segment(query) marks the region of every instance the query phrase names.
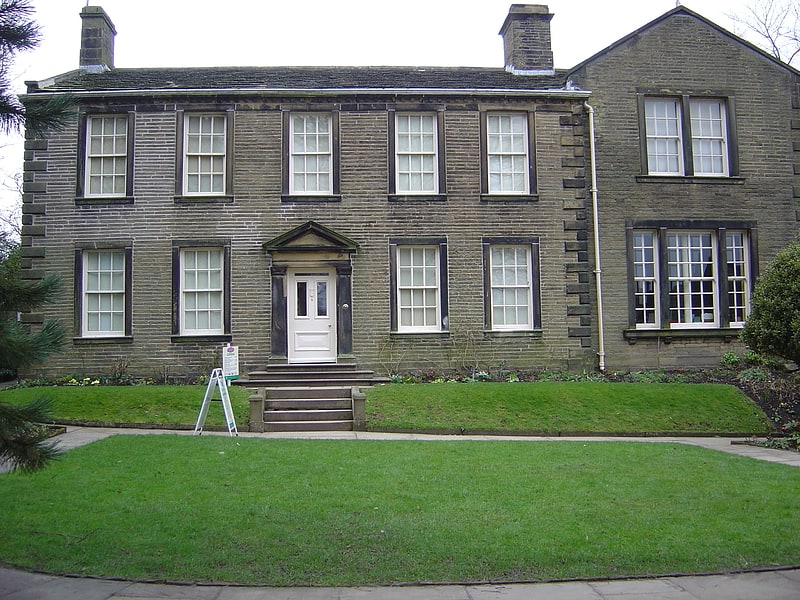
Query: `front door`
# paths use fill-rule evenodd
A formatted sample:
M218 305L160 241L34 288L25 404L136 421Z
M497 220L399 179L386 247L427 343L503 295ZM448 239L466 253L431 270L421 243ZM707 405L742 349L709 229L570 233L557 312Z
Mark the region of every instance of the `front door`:
M335 362L337 353L336 340L335 281L332 271L312 271L290 271L288 279L287 307L288 317L288 362L295 363Z

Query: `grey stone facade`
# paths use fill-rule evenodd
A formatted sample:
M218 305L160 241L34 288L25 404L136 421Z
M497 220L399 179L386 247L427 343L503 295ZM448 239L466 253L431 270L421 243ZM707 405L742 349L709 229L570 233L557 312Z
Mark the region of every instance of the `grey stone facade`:
M198 375L217 365L222 344L237 345L244 372L293 359L287 354L294 272L324 270L334 278L335 358L388 374L416 369L595 369L600 348L594 260L586 99L596 110L597 166L603 275L605 364L611 370L712 364L737 343L733 328L637 330L631 318L629 231L641 222L746 223L753 249L753 273L796 236L795 164L796 74L684 8L677 9L570 71L553 71L547 7L514 5L504 26L507 69L291 68L193 69L86 69L30 85L25 103L66 91L75 95L80 112L70 128L26 143L23 210L24 277L60 273L66 292L41 313L23 316L34 328L45 319L58 319L71 330L67 351L50 359L39 371L48 374L105 374L122 365L136 376ZM647 91L705 92L734 99L737 175L716 179L647 177L642 171L639 99ZM180 333L181 249L219 247L224 261L223 329L211 336ZM398 332L396 248L404 243L438 248L440 328L436 331ZM287 180L290 115L323 113L332 117L333 193L318 195L293 194ZM401 112L436 114L439 187L433 194L398 194L395 186L393 116ZM98 249L113 249L125 259L124 332L114 336L88 336L83 329L84 257ZM527 115L531 187L525 194L487 194L486 114ZM185 193L182 175L185 114L215 114L226 122L226 190L203 197ZM493 328L487 254L493 245L530 248L532 322L515 330ZM110 195L92 195L85 190L87 118L111 114L127 120L128 140L126 190ZM113 65L113 44L105 53Z
M117 364L140 376L200 374L214 366L223 343L238 345L244 372L286 360L286 311L287 277L295 264L336 270L337 359L388 373L418 368L480 370L544 367L553 369L594 368L587 259L588 235L583 102L589 93L563 89L563 75L550 70L537 77L516 76L501 69L296 69L116 70L67 74L42 85L30 84L27 103L50 93L72 92L79 103L79 115L71 127L42 139L29 139L26 148L23 243L27 278L58 272L67 291L42 314L25 316L33 324L53 317L70 326L70 348L41 367L45 373L109 373ZM442 308L447 314L440 332L404 333L393 331L390 246L398 242L442 244ZM183 247L210 246L223 248L228 262L225 331L217 335L182 335L176 327L176 253ZM516 331L493 331L487 324L484 246L522 240L533 248L538 296L532 299L541 320ZM436 113L439 126L441 185L436 195L391 194L390 126L396 112ZM183 116L194 111L228 115L228 194L200 198L181 194L181 129ZM531 189L525 195L487 195L482 177L482 116L487 113L526 114L532 151ZM323 197L287 194L287 115L310 112L334 115L334 193ZM125 335L98 337L82 333L82 257L89 251L115 248L126 253L128 286ZM82 192L87 117L108 114L128 117L130 165L126 192L104 198ZM299 238L270 249L264 244L310 225L329 237L312 242Z
M577 66L570 74L573 84L592 91L591 103L595 109L603 290L605 302L606 360L608 369L695 367L718 365L721 355L728 351L742 352L737 327L713 326L681 329L664 318L660 328L638 329L632 314L631 280L634 272L628 232L636 228L684 231L717 231L725 228L746 230L751 245L749 285L780 249L798 237L797 163L798 73L682 6L670 12ZM643 98L719 98L727 107L729 171L726 177L648 175L644 131ZM718 289L719 303L726 290ZM725 266L718 264L718 274Z

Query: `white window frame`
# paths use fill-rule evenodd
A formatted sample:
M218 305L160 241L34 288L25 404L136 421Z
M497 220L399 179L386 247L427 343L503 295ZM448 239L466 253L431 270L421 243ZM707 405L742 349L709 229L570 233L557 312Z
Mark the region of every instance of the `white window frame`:
M643 329L650 328L659 328L661 319L660 288L659 283L660 279L658 255L658 240L656 232L651 230L638 230L633 233L633 250L634 308L637 328Z
M415 332L441 332L441 307L440 248L434 245L398 245L396 251L396 287L395 291L397 331L402 333Z
M87 338L122 337L126 335L126 254L124 249L105 249L101 250L84 250L81 255L82 264L81 335ZM102 326L105 321L108 325Z
M751 234L746 230L721 228L675 229L661 228L657 229L635 228L632 233L631 246L632 317L636 329L710 329L723 327L742 328L750 311L751 269ZM722 310L726 305L728 315L723 319ZM727 303L721 302L724 293ZM670 306L662 306L668 300Z
M725 103L715 99L692 99L690 103L690 118L692 137L692 148L694 171L695 176L704 176L723 177L728 175L727 112Z
M532 251L531 245L503 244L491 244L489 249L490 310L492 330L501 331L526 331L534 328L534 302ZM509 251L513 251L513 261L507 262ZM507 319L510 310L514 319ZM518 317L524 314L524 322ZM520 261L520 252L524 254ZM520 268L523 274L520 279Z
M410 195L427 195L439 193L439 161L438 118L435 112L397 112L395 116L395 190L397 194Z
M487 182L489 194L516 195L527 195L530 190L530 169L528 115L524 113L497 113L493 112L486 115L486 148Z
M750 298L750 285L751 280L750 267L750 249L749 238L746 232L735 230L725 231L726 239L726 256L728 307L730 327L743 327L751 309Z
M180 249L180 288L179 292L180 304L180 335L222 335L225 331L225 253L223 247L188 247ZM211 313L218 314L219 327L189 327L189 320L186 316L191 312L195 313L194 325L197 321L196 317L203 313L208 313L210 326ZM212 266L210 260L206 261L206 267L199 266L195 260L193 270L198 277L189 275L187 256L191 253L196 258L204 253L209 260L213 252L218 258L218 266ZM203 272L207 277L207 285L198 285L198 279L203 279ZM218 273L217 284L211 281L212 273ZM206 302L199 306L197 300L205 295ZM212 306L212 298L218 298L217 306Z
M84 192L86 196L97 197L118 197L127 195L128 159L128 117L120 115L89 115L86 120L85 169Z
M217 113L185 113L183 148L183 175L182 188L184 196L221 196L226 194L227 186L227 146L228 126L226 114ZM194 122L199 125L199 129L193 126ZM218 130L221 123L221 131Z
M646 98L645 103L645 110L648 170L649 174L660 175L682 175L684 171L681 104L677 99L657 98Z
M731 144L729 137L730 101L723 98L684 96L679 97L645 96L643 100L643 117L644 139L643 150L645 157L643 166L648 175L665 176L729 177L731 173Z
M331 113L291 113L289 117L290 122L289 143L289 193L293 195L331 195L333 191L333 119ZM302 120L303 126L302 131L297 130L297 120ZM320 185L321 180L327 180L326 185ZM326 124L327 132L320 126ZM297 185L301 180L304 185ZM317 167L309 169L309 165Z
M718 328L720 321L718 296L717 249L716 236L713 231L688 231L672 230L667 233L667 281L669 286L670 308L670 327L674 329L687 328Z

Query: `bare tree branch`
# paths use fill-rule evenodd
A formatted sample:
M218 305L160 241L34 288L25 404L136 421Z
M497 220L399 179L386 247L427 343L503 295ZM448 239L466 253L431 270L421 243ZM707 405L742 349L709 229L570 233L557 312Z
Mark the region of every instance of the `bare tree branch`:
M732 21L742 27L742 31L738 33L764 49L778 59L790 65L800 54L800 0L752 0L747 6L743 14L735 13L727 15Z

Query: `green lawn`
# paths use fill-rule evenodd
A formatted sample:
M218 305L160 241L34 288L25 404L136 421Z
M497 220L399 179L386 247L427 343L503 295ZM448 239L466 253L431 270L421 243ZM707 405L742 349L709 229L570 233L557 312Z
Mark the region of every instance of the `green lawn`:
M85 421L103 424L110 423L173 425L195 425L207 386L195 385L88 386L49 386L11 389L0 391L0 401L23 404L39 397L51 398L54 418L67 421ZM249 412L247 399L251 393L244 388L232 386L229 390L233 409L238 428L246 429ZM224 426L223 411L219 402L214 402L210 407L206 422L207 426ZM219 398L219 393L216 389L213 398Z
M0 474L0 506L4 506L0 561L49 572L133 578L296 585L345 585L417 582L518 581L719 571L800 563L800 538L794 534L800 507L800 470L673 443L451 441L443 442L336 441L163 435L155 436L116 436L69 452L42 472Z
M492 383L390 384L367 390L367 425L370 430L412 430L458 432L503 431L526 431L548 433L607 432L612 433L763 433L769 429L763 412L735 386L715 384L675 384L576 382Z

